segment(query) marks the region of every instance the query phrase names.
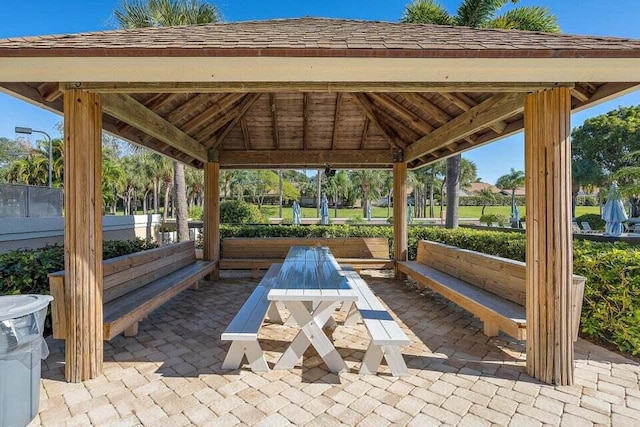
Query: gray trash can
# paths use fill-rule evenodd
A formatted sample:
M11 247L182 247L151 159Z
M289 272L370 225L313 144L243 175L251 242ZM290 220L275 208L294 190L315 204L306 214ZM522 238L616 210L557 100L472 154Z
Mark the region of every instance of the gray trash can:
M46 358L50 353L42 335L48 305L53 298L46 295L16 295L14 296L0 296L0 427L22 427L29 423L37 414L39 406L41 360Z

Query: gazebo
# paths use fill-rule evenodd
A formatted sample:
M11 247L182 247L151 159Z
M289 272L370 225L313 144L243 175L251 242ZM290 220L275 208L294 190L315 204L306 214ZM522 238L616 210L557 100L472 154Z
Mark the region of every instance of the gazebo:
M155 28L5 39L0 42L0 88L6 93L64 115L65 159L65 270L68 325L66 348L66 375L69 382L86 380L101 375L103 354L102 318L101 135L103 130L205 171L204 259L218 261L220 244L218 179L220 168L394 168L394 259L407 259L406 171L525 130L527 218L527 369L532 376L550 384L573 383L573 349L570 289L572 273L570 113L636 89L640 83L640 40L458 27L305 18L165 28Z

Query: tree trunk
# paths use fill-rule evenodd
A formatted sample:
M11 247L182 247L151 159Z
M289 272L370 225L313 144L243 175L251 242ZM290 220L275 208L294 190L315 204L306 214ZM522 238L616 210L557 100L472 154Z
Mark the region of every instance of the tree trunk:
M433 179L431 183L429 186L429 217L434 219L435 215L434 192L434 184Z
M282 171L280 170L278 171L279 183L279 218L283 218L283 182Z
M176 218L177 232L177 240L180 242L189 240L188 217L187 207L186 188L184 165L178 161L173 161L174 171L174 197L176 210L174 212Z
M166 222L168 217L169 203L169 195L171 188L171 186L167 183L165 183L164 200L163 221L164 222Z
M159 214L159 205L160 187L159 180L154 180L153 182L154 190L153 188L153 193L154 203L153 201L154 207L154 212L155 214Z
M321 176L322 170L318 168L317 181L317 192L316 199L317 213L317 217L320 218L321 216L320 212L321 198Z
M481 217L484 216L486 205L487 204L483 204L482 206L481 213Z
M391 215L390 211L391 205L392 189L389 189L388 193L387 202L387 217L389 218Z
M146 215L147 213L147 201L148 191L146 191L143 196L143 215Z
M362 202L363 214L363 218L366 219L367 217L368 208L369 204L369 201L367 197L363 197Z
M447 207L445 227L452 229L458 227L458 215L459 193L460 167L461 155L457 155L447 159Z
M334 208L334 218L337 218L338 210L338 193L337 188L335 193Z

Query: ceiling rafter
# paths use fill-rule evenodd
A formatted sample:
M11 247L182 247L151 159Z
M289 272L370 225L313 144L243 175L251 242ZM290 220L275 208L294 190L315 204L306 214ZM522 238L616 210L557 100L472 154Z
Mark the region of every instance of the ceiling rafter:
M141 103L146 107L154 112L169 103L178 96L178 94L174 94L158 93ZM118 129L122 132L126 132L130 127L127 123L122 123L118 125Z
M497 122L505 119L524 110L524 101L526 94L518 93L514 94L501 94L495 95L479 104L435 130L430 134L418 140L405 149L405 161L410 161L437 150L449 144L472 134Z
M272 124L272 135L274 146L278 150L280 147L279 134L278 129L277 106L275 93L269 94L270 104L270 108Z
M336 97L333 128L332 138L331 149L335 149L338 136L338 130L340 115L340 106L342 94L337 92Z
M406 125L419 135L422 136L429 134L434 128L430 124L423 120L408 109L387 95L375 93L371 93L369 96L374 104L374 105L378 104L381 108L391 112L400 118Z
M308 104L309 100L308 99L310 95L306 91L303 95L303 149L307 150L308 146L309 131L308 127L309 125L308 114Z
M240 121L242 131L243 139L244 146L246 150L251 150L251 143L250 134L248 126L246 119L247 118L243 116Z
M374 112L370 100L362 93L353 93L355 101L362 109L366 117L382 132L390 146L399 149L403 148L405 144L393 130L380 121Z
M463 93L440 93L439 95L443 97L455 105L463 111L466 112L475 107L478 103ZM503 121L495 122L491 127L497 134L501 134L507 125L507 123Z
M236 115L226 127L222 133L215 139L215 143L210 148L216 148L222 145L230 133L240 120L244 118L246 114L254 103L263 95L261 94L250 94L245 97L238 106L237 113Z
M365 145L366 145L368 131L369 129L370 121L368 117L365 117L365 120L362 134L361 139L360 149L363 150L365 149Z

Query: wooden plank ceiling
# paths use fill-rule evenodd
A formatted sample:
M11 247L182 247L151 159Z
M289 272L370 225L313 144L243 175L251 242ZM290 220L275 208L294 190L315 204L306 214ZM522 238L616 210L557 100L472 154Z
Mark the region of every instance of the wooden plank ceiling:
M124 87L103 92L104 129L136 144L144 146L200 169L213 148L223 168L294 168L331 166L356 168L365 167L388 168L401 152L412 169L520 131L523 125L524 90L512 92L475 89L456 93L455 87L439 92L426 91L402 92L395 90L371 92L279 90L271 92L267 90L225 92L173 90L161 87L144 92L134 88ZM62 94L57 83L2 83L4 91L38 103L58 112L62 112ZM580 83L572 88L572 109L578 109L635 85L630 83Z

